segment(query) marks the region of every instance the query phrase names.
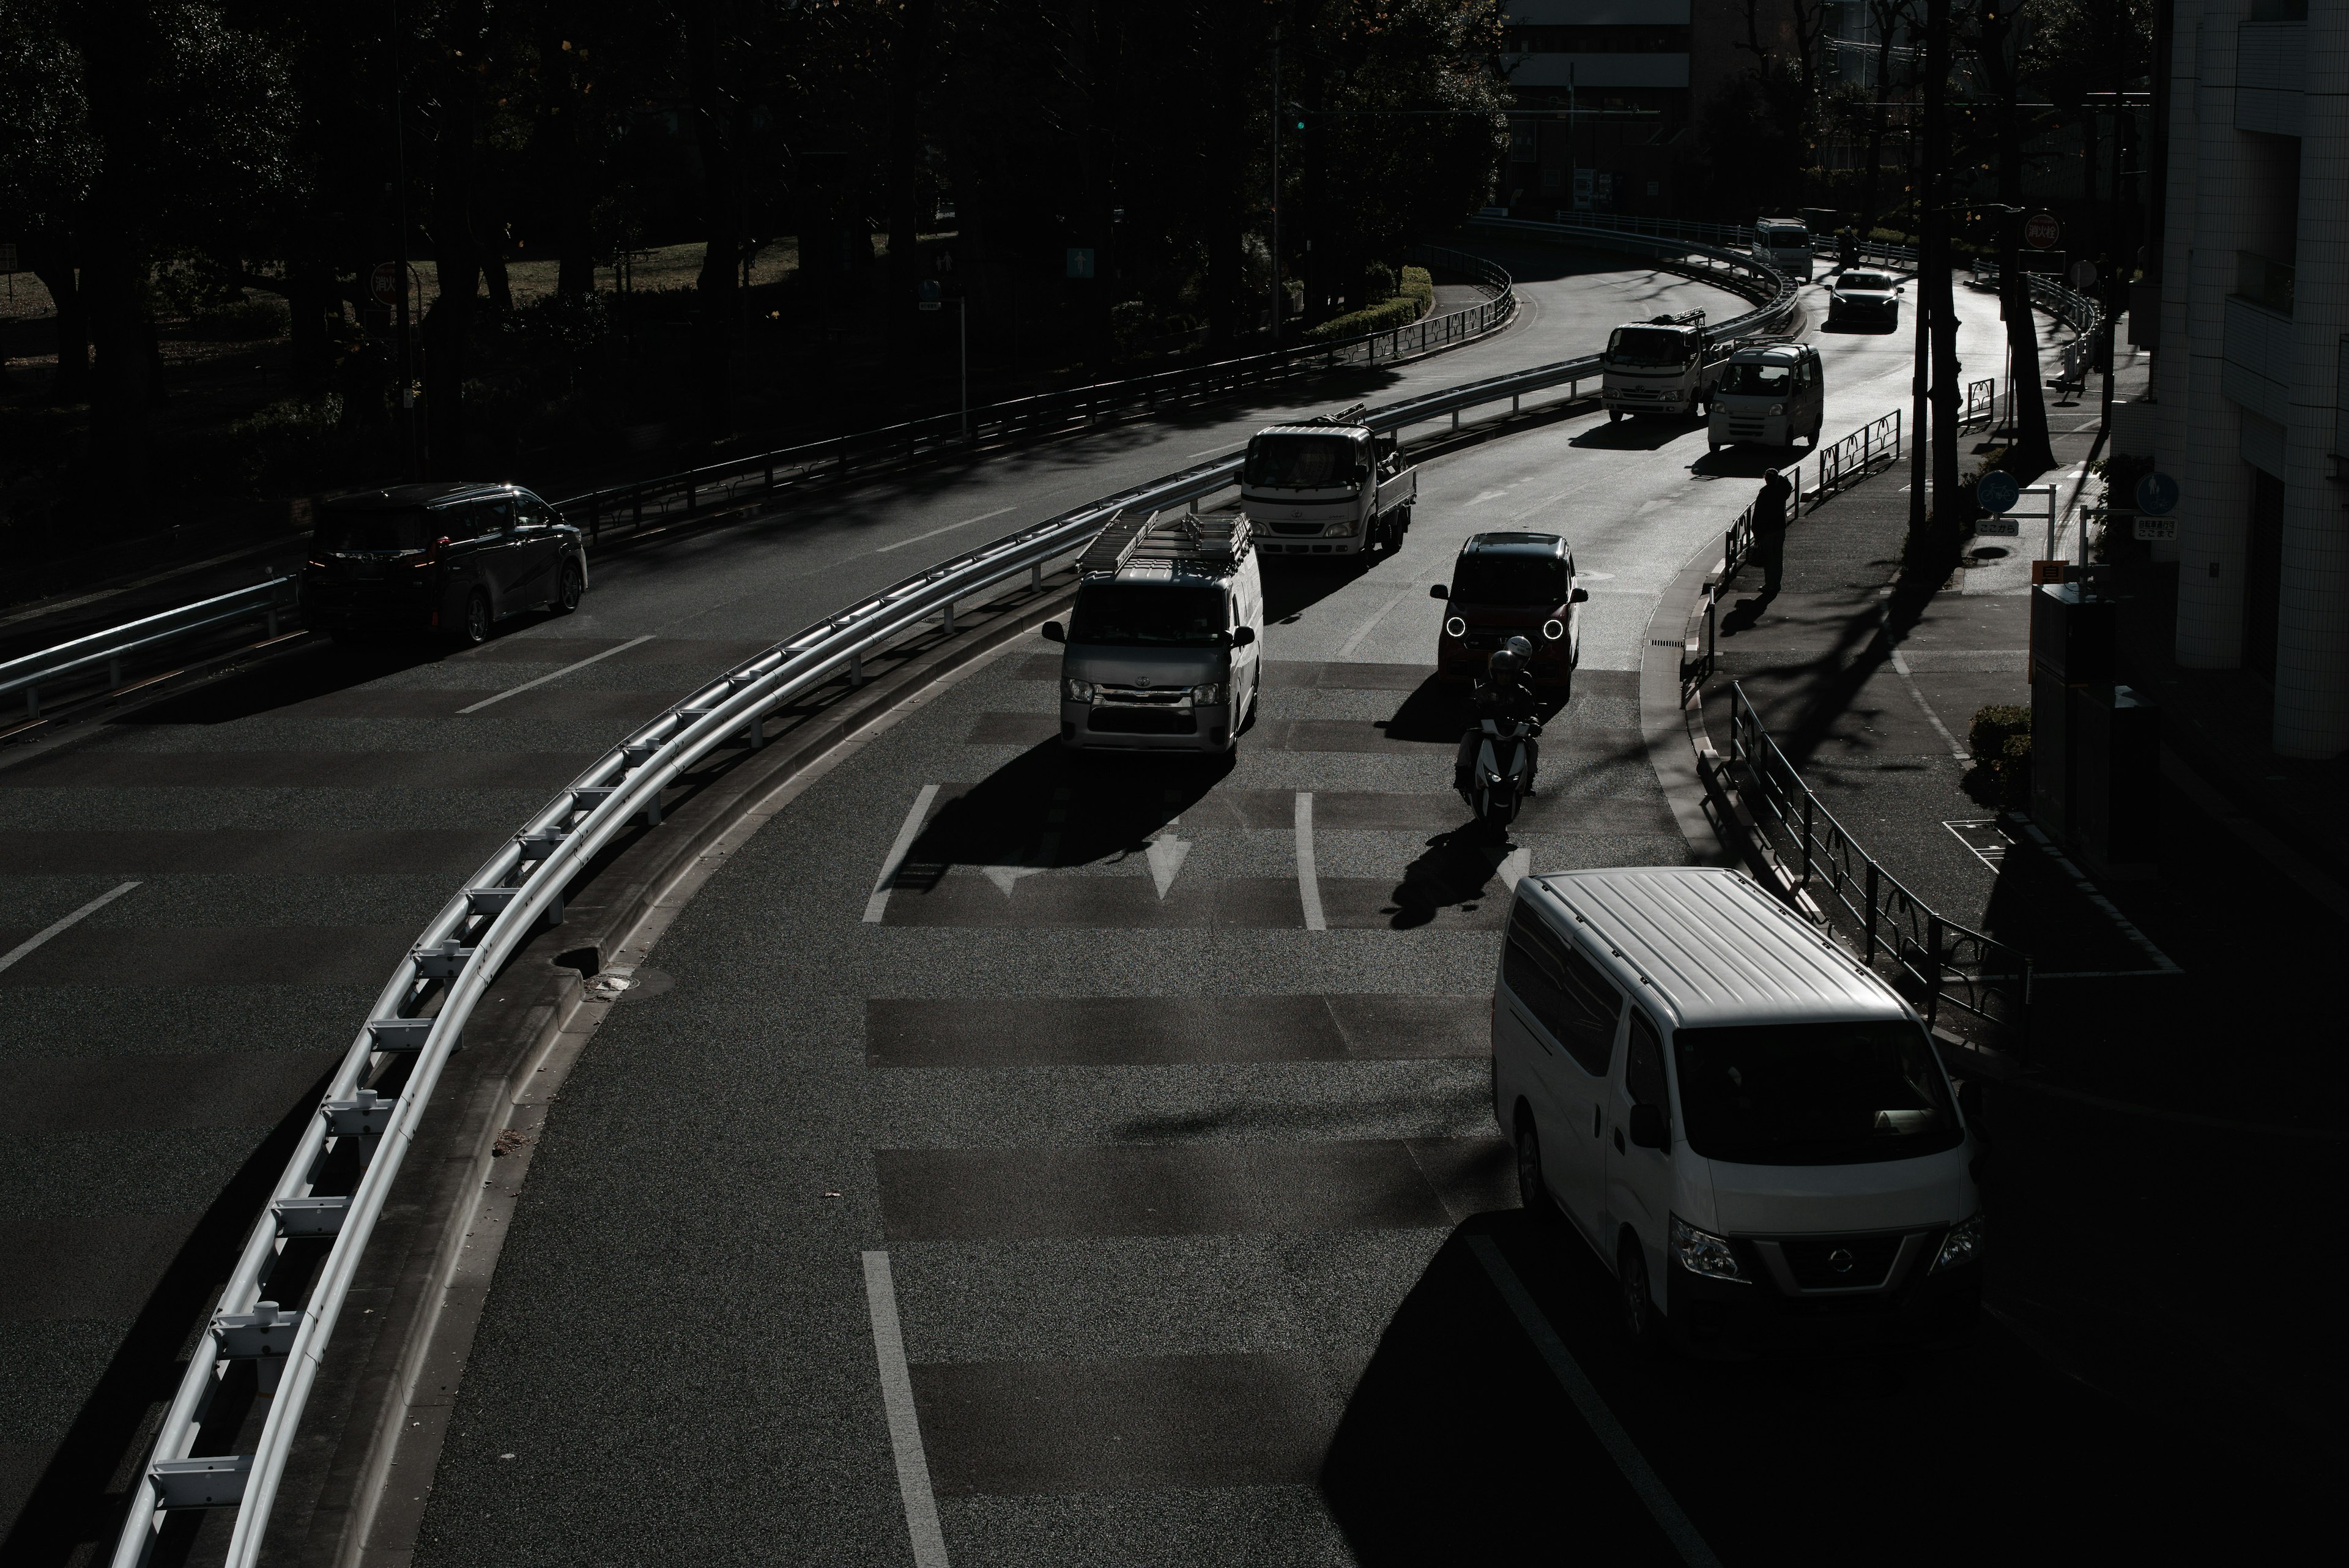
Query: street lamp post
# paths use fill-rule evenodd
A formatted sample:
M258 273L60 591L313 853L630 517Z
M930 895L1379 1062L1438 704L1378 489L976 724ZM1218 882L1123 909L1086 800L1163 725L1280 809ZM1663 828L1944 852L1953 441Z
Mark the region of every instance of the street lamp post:
M968 367L967 295L959 294L953 298L957 311L957 327L961 419L961 434L966 441L970 441L971 431ZM943 308L942 288L938 279L926 279L917 287L917 309L926 312Z

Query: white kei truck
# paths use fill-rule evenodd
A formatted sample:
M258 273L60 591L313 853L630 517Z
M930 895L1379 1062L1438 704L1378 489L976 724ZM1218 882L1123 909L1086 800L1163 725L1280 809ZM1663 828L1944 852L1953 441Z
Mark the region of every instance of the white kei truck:
M1355 556L1383 548L1389 555L1400 550L1416 497L1416 469L1403 466L1393 435L1378 435L1361 422L1364 409L1358 405L1333 415L1268 427L1250 439L1244 467L1239 507L1254 524L1256 548L1267 556Z
M1704 311L1695 310L1676 316L1660 316L1643 323L1626 324L1613 329L1601 357L1603 375L1602 400L1611 422L1630 415L1655 414L1685 415L1706 410L1728 350L1707 342Z

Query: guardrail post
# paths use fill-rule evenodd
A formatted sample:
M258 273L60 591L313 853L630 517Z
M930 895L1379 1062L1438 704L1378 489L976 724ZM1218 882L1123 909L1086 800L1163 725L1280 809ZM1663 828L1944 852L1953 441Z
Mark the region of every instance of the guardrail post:
M1931 969L1927 980L1926 1017L1929 1027L1936 1021L1940 991L1942 961L1942 932L1940 917L1929 911L1927 922L1927 961Z
M1877 933L1879 867L1870 857L1866 861L1864 962L1872 964L1875 948L1878 944Z
M774 488L774 466L771 454L768 454L764 462L764 489L771 493Z
M27 687L26 691L27 722L40 720L40 712L37 687Z
M1803 797L1802 857L1801 883L1806 889L1812 880L1814 867L1813 836L1815 797L1806 786Z
M686 497L688 504L688 516L693 515L697 509L698 499L696 484L689 476L686 485Z
M944 607L943 615L943 624L945 634L951 636L955 632L955 603L950 599Z
M121 668L119 657L109 658L108 664L108 677L109 689L118 689L121 684Z
M861 651L850 653L848 662L849 667L848 679L851 688L861 687L864 680L862 666Z

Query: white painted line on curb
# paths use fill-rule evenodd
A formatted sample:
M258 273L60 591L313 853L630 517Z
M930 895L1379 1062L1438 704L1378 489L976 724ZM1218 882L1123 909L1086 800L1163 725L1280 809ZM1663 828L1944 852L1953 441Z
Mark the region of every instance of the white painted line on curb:
M548 682L653 639L648 633L501 692L459 711L459 716L468 715L515 695Z
M1309 930L1327 930L1318 882L1313 839L1312 795L1310 792L1298 792L1295 797L1295 830L1297 872L1306 929Z
M885 1251L867 1251L861 1254L885 1407L916 1568L946 1568L948 1562L922 1439L901 1333L889 1255Z
M937 784L926 784L916 796L886 857L864 914L864 923L878 923L883 919L895 875L917 836L938 790Z
M117 887L57 920L4 954L0 954L0 971L5 971L63 931L141 884L137 881L129 881Z
M1015 510L1015 506L1006 506L889 545L877 547L874 553L887 553L1001 515Z
M1386 615L1411 596L1415 589L1423 595L1425 585L1414 584L1395 594L1362 622L1341 647L1337 657L1340 660L1350 659L1362 642Z
M1469 1246L1559 1384L1685 1563L1692 1568L1722 1568L1718 1559L1624 1429L1490 1237L1479 1234L1469 1237Z

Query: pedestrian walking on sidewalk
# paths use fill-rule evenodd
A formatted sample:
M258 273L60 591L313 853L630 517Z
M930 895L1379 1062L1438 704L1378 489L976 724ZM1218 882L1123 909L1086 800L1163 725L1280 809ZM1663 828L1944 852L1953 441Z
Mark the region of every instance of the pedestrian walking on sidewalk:
M1752 511L1752 553L1764 567L1764 582L1761 601L1766 602L1777 597L1782 586L1786 530L1788 526L1788 501L1794 488L1783 472L1774 469L1767 473Z

